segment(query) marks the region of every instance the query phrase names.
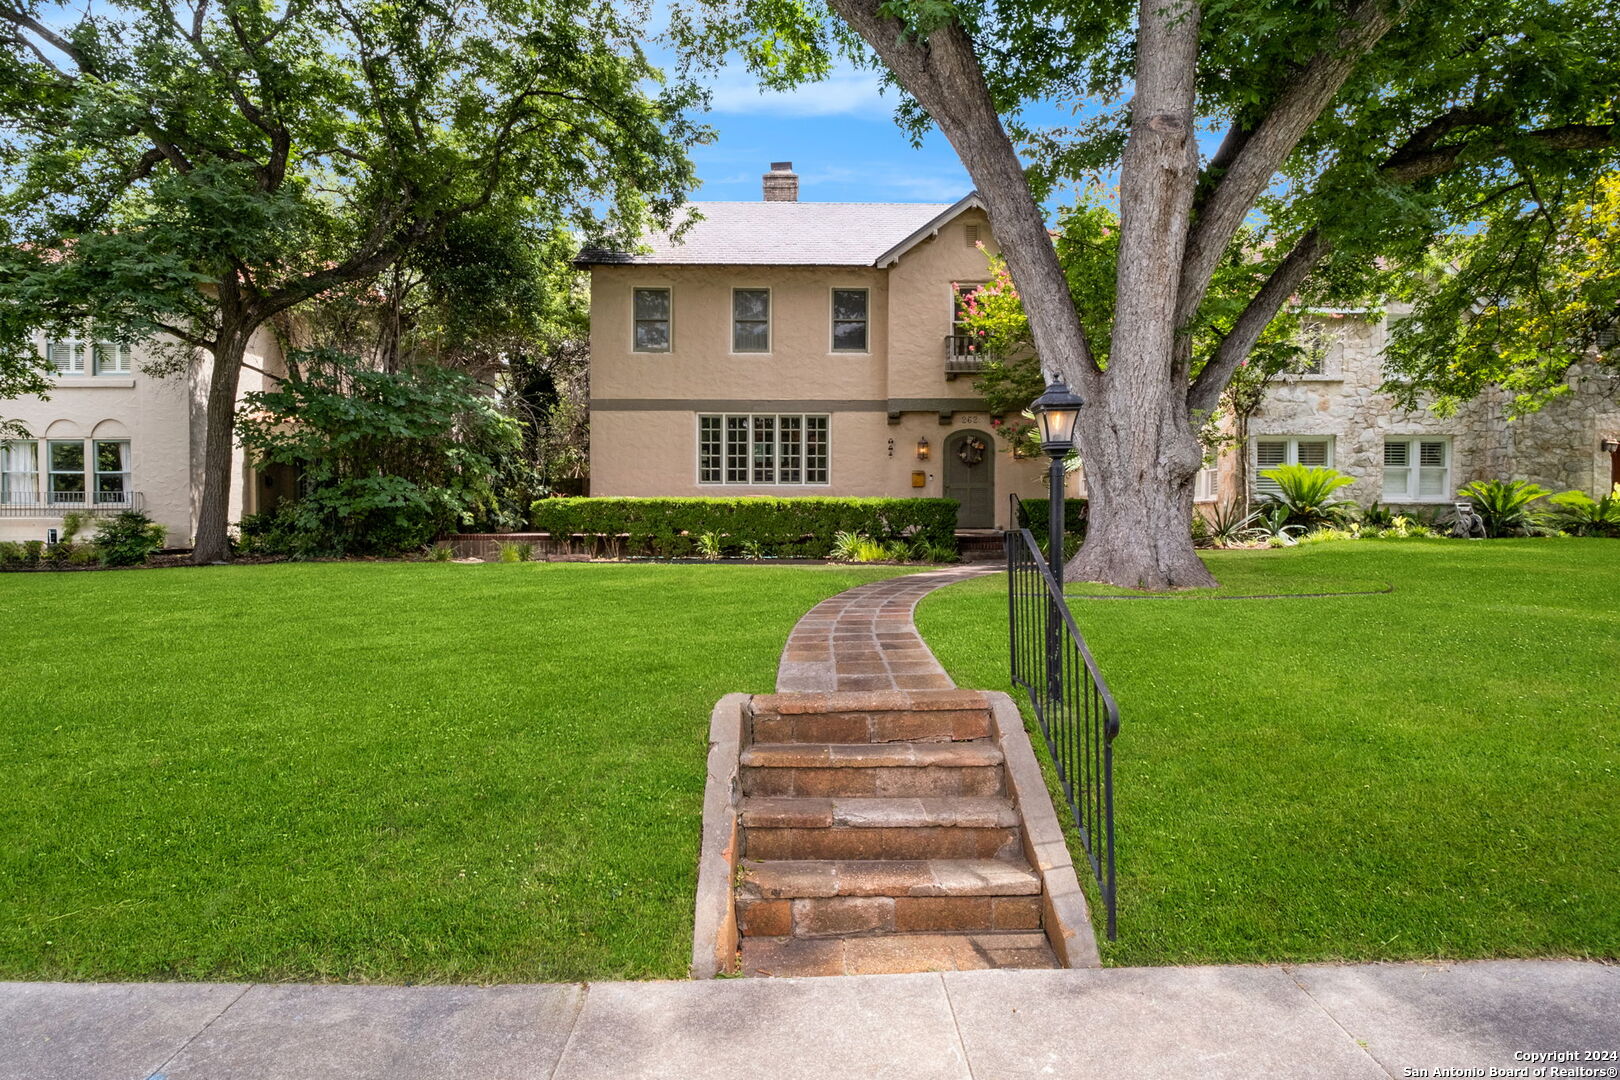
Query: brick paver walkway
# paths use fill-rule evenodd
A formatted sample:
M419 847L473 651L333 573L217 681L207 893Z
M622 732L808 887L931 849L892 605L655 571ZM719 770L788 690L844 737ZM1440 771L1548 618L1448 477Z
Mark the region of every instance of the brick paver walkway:
M998 572L997 564L963 566L888 579L851 589L821 602L795 624L780 661L777 688L779 692L864 691L903 689L950 689L955 685L914 628L913 613L918 600L933 590L968 578Z

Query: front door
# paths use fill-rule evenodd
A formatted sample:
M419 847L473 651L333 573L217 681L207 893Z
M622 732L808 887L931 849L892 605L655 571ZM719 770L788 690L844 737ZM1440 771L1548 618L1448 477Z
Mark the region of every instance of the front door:
M959 501L958 528L994 528L994 476L995 458L991 436L975 431L960 431L952 434L946 441L944 449L944 495Z

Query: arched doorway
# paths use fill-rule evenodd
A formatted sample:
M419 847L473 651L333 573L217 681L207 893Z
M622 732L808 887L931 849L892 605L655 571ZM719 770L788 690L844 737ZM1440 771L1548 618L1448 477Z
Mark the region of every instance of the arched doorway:
M963 529L994 528L995 504L994 476L995 464L994 444L991 435L976 431L966 430L952 433L946 441L944 448L944 496L959 501L958 527Z

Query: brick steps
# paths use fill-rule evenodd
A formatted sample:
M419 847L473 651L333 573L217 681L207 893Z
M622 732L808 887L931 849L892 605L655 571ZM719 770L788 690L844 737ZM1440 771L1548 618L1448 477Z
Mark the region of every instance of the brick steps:
M755 898L867 897L1012 896L1040 895L1042 885L1037 874L1022 861L991 859L967 859L959 860L869 860L863 861L791 860L744 863L739 897Z
M992 736L992 721L985 695L955 690L756 695L739 759L737 816L743 861L733 897L745 973L794 975L1058 966L1042 930L1044 900L1042 879L1025 860L1020 813L1008 794L1005 755Z
M1003 793L1002 752L989 740L957 742L919 742L842 744L810 743L755 744L741 754L741 788L746 795L823 797L831 796L897 797L904 796L993 796Z
M929 971L976 970L999 968L1055 968L1059 966L1043 933L1037 931L964 934L897 934L867 937L835 938L745 937L741 946L743 974L751 976L811 976L857 974L886 974Z

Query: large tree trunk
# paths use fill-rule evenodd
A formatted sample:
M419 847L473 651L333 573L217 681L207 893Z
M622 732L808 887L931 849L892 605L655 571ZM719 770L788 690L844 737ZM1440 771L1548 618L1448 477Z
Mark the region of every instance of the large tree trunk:
M1190 533L1194 479L1202 461L1202 452L1186 401L1185 336L1174 314L1198 168L1193 106L1199 18L1196 4L1143 0L1139 13L1137 88L1132 104L1131 133L1122 159L1120 244L1116 306L1109 369L1094 400L1081 414L1080 446L1090 497L1086 542L1065 570L1066 577L1148 589L1206 586L1216 583L1194 551Z
M1141 366L1134 368L1135 380L1117 378L1124 372L1111 372L1104 400L1082 410L1079 443L1086 470L1089 521L1083 546L1065 568L1065 580L1096 581L1120 586L1157 590L1211 586L1217 583L1193 549L1191 531L1195 475L1202 462L1202 448L1179 395Z
M227 532L231 485L235 411L239 379L247 345L254 328L244 319L224 312L216 342L206 408L204 459L204 479L192 560L197 565L229 562L230 544Z

